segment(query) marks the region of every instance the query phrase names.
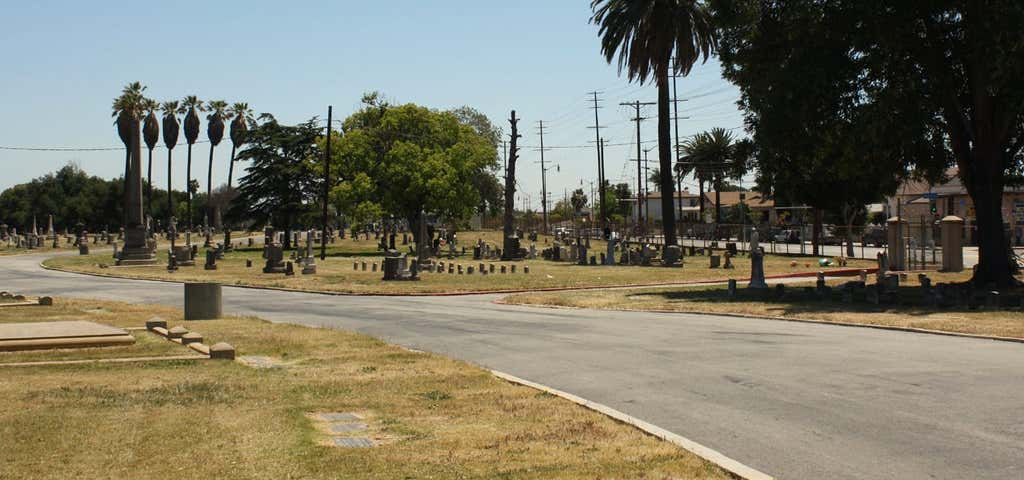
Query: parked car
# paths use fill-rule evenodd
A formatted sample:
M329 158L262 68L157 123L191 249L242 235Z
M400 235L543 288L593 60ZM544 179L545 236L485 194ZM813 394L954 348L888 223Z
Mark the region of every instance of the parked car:
M787 229L781 231L774 236L774 241L781 243L789 243L793 244L800 243L800 234L799 230L793 229Z

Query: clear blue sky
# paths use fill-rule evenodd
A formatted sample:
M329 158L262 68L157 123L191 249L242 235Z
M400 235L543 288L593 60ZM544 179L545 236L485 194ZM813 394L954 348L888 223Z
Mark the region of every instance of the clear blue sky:
M258 112L269 112L288 123L326 115L326 105L332 104L338 119L357 109L363 92L378 90L395 102L413 102L442 110L467 104L480 110L507 131L509 110L516 109L526 146L537 146L536 120L550 124L544 144L556 147L545 158L561 167L547 175L552 202L566 190L596 179L596 152L591 145L593 116L586 92L604 91L601 120L609 144L636 142L630 111L619 102L656 100L654 87L631 84L600 55L596 26L589 24L589 1L394 0L387 2L343 1L301 2L233 1L105 2L61 1L9 2L3 6L4 25L0 32L4 67L0 79L0 147L120 147L110 115L110 103L124 85L137 80L148 86L147 95L162 101L194 94L201 98L248 102ZM722 79L714 59L678 82L680 98L692 98L681 105L680 135L688 135L714 127L735 128L743 123L735 104L739 91ZM33 152L0 150L0 189L40 176L73 161L92 174L113 178L123 172L123 152ZM605 152L608 179L635 183L635 146L609 146ZM540 198L539 152L524 148L519 165L521 192L530 196L536 209ZM215 185L225 182L230 145L226 138L215 153ZM194 150L193 176L204 181L209 146L200 144ZM166 151L155 151L154 182L166 186ZM175 148L175 189L184 186L184 148ZM656 118L643 123L643 141L656 138ZM649 107L644 113L653 117L656 109Z

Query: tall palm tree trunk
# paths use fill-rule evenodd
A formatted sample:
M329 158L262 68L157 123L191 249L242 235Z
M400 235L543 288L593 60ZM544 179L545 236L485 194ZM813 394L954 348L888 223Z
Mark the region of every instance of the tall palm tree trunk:
M211 244L212 197L212 172L214 149L215 147L211 144L209 156L207 184L207 194L204 219L205 237L205 246L210 248Z
M153 156L153 150L151 147L148 151L148 160L147 183L145 205L145 211L147 215L152 213L152 197L153 189L152 178Z
M671 124L669 83L668 76L668 67L667 63L658 75L658 132L662 221L663 233L666 247L677 245L675 209L673 204L674 196Z
M232 185L233 173L234 165L235 161L236 147L234 144L232 146L230 160L228 181L227 185L229 191Z
M187 223L189 231L191 231L193 227L192 194L191 170L192 156L192 144L189 142L187 149L186 185L187 211L188 209L187 216L188 218Z
M171 226L171 219L174 215L173 210L172 185L172 149L168 148L167 171L167 226L168 230Z

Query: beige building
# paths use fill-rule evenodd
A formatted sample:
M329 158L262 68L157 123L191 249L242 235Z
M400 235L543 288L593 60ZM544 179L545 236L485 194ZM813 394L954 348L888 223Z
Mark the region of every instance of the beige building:
M763 198L760 193L749 191L724 191L719 194L723 217L727 215L727 211L743 202L749 208L756 223L766 223L775 224L777 220L774 200ZM705 216L707 221L713 222L715 218L716 196L714 191L705 192Z
M974 243L972 226L976 217L973 203L957 174L959 170L955 167L946 172L950 181L941 184L931 185L922 181L907 181L899 186L895 195L888 197L886 203L886 216L891 217L899 215L908 223L930 222L951 215L964 218L968 241ZM1017 187L1006 187L1003 192L1002 213L1003 221L1007 228L1013 232L1014 244L1024 244L1024 189Z

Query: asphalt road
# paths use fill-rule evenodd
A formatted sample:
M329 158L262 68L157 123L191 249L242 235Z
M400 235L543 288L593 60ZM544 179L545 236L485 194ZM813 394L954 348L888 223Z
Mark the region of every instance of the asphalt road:
M867 329L716 316L543 309L494 305L492 296L383 298L336 296L224 288L225 312L257 315L268 320L355 330L412 348L436 352L496 369L600 402L704 444L750 466L783 479L1024 479L1024 344ZM46 294L180 305L182 288L173 284L100 278L45 271L37 266L40 256L0 257L0 289L29 294Z

